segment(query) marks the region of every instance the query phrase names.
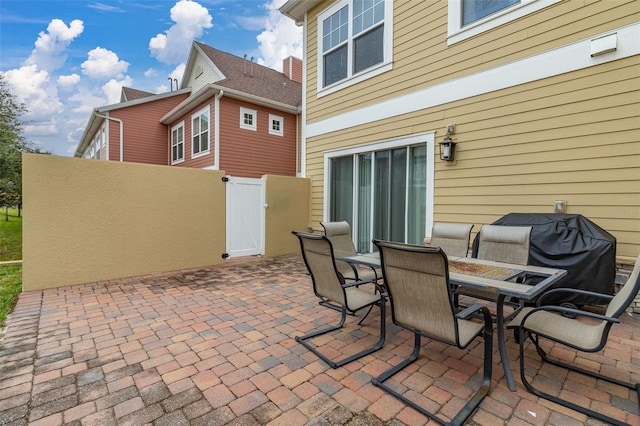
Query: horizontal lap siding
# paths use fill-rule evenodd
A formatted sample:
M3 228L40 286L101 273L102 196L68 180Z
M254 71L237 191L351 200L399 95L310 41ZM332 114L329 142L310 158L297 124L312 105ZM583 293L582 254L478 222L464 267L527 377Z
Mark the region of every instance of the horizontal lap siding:
M393 70L323 97L316 97L318 56L316 40L318 32L316 15L310 15L308 33L310 42L308 46L307 89L307 122L312 122L411 92L495 67L599 34L640 20L640 12L637 1L608 1L592 2L570 1L561 2L466 40L447 46L447 1L427 2L406 0L394 2ZM325 2L323 7L328 7L331 3Z
M110 111L109 117L120 119L124 122L124 161L151 164L166 165L168 161L167 134L167 127L160 122L160 118L186 98L186 95L178 95L167 98ZM110 119L109 130L109 159L115 161L120 160L120 124Z
M270 174L286 176L296 176L296 142L297 138L296 115L289 114L244 102L224 96L221 100L220 125L220 169L224 170L228 175L254 178L258 178L265 174ZM257 111L257 131L240 129L240 107L252 109ZM284 118L284 129L283 136L269 135L269 113Z
M312 222L322 221L323 203L324 153L329 150L390 139L438 129L436 141L440 141L447 123L456 123L457 160L452 164L435 159L435 219L479 224L490 223L509 212L552 212L553 200L567 200L568 212L583 214L618 238L618 255L634 257L640 250L640 142L640 60L637 56L475 97L311 139L307 147L307 176L312 177Z

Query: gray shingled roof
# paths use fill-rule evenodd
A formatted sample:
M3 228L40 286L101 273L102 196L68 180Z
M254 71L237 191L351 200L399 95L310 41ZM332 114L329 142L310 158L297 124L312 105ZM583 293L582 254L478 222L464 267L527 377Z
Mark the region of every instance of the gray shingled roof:
M195 42L198 46L220 70L226 78L215 83L219 86L224 87L296 107L300 106L302 101L302 85L288 78L282 73L267 67L250 62L248 59L244 59L208 46L199 42Z
M122 86L121 101L122 102L130 101L155 95L153 93Z

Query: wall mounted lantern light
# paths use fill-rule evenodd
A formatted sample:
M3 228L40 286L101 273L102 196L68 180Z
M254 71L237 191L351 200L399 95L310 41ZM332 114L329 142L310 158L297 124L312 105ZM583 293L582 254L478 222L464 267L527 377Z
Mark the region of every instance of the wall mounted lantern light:
M456 143L452 140L450 136L455 131L455 125L447 125L447 132L442 142L439 143L440 149L440 159L446 161L453 161L455 158L455 149Z

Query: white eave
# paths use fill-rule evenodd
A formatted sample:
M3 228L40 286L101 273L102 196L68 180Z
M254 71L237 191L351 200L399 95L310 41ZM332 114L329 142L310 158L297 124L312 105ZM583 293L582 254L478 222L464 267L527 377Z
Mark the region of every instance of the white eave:
M284 15L290 18L295 21L296 25L300 26L303 25L305 15L310 9L319 4L322 0L288 0L284 5L279 8L280 12Z
M229 97L284 112L295 114L300 113L300 108L279 102L249 94L234 89L230 89L216 84L209 84L182 102L160 119L161 124L169 125L190 111L198 105L210 98L216 95L222 91L224 96Z

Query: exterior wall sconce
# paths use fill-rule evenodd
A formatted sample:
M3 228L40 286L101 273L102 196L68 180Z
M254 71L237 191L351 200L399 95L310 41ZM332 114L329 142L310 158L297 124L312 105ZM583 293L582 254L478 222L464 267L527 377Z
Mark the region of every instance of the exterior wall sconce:
M452 140L450 136L455 130L455 125L447 125L447 132L442 142L439 143L440 149L440 159L446 161L453 161L455 158L455 149L456 143Z

